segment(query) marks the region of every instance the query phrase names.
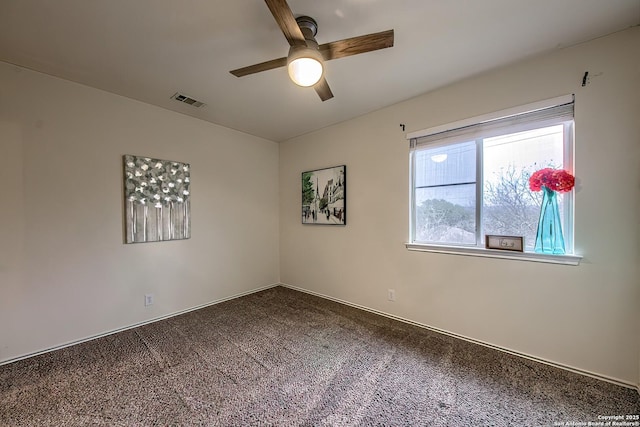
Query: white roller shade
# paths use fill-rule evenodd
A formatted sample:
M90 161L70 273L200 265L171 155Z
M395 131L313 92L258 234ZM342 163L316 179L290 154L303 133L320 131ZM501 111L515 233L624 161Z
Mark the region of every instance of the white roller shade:
M574 102L573 95L550 100L547 104L552 104L545 106L542 102L530 107L539 107L526 111L527 107L521 107L524 111L517 113L505 111L503 116L496 112L496 117L479 117L477 122L473 122L474 119L469 119L446 126L423 131L415 132L409 135L412 148L435 144L446 144L465 141L472 141L480 137L487 138L503 134L506 128L511 133L519 132L574 119Z

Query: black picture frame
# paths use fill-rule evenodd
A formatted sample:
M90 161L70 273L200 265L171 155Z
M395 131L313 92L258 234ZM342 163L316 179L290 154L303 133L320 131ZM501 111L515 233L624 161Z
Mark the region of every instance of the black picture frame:
M332 167L301 172L301 216L302 224L321 225L346 225L346 165L342 165Z

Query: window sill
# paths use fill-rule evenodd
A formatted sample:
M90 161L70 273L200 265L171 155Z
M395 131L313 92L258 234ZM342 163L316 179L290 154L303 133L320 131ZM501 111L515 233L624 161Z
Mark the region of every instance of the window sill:
M433 245L410 243L404 243L407 249L413 251L418 251L469 256L473 256L506 259L524 261L548 263L577 266L580 262L583 256L575 255L550 255L526 252L517 252L496 250L474 247L468 247Z

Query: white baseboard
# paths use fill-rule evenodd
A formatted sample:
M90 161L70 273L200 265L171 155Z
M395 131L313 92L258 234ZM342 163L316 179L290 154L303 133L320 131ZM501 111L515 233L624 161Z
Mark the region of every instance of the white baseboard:
M21 360L36 356L93 340L152 323L170 318L213 305L272 288L281 285L278 283L269 285L216 300L185 309L148 320L112 330L80 339L58 345L34 352L22 355L12 358L6 360L0 361L0 366L12 363Z
M595 373L531 355L479 340L434 327L407 319L357 304L295 286L284 283L280 283L281 286L343 304L366 311L432 331L486 347L520 357L575 373L611 383L627 388L635 389L640 395L640 384L634 384L618 379Z

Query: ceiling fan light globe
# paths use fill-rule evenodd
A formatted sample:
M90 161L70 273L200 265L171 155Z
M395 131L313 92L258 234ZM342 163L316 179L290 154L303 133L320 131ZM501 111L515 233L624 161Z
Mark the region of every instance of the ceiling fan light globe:
M322 77L324 73L324 66L322 56L318 50L308 46L292 46L287 59L287 67L289 76L294 83L300 86L307 87L315 85ZM313 46L318 46L308 39L307 43Z
M324 71L322 63L315 58L301 57L290 62L288 66L288 72L291 79L294 83L300 86L307 87L315 85L322 77Z

